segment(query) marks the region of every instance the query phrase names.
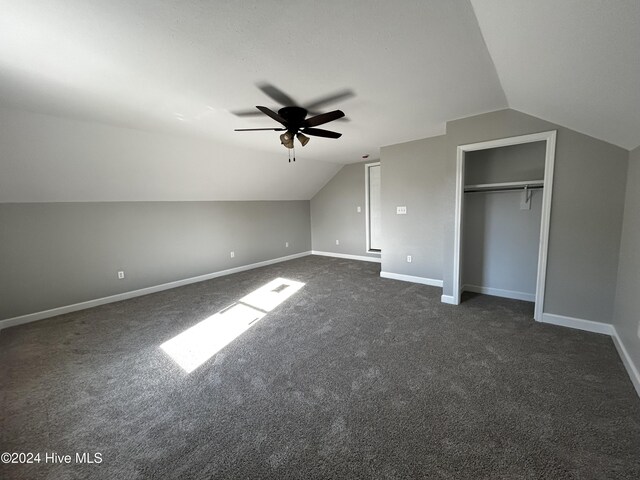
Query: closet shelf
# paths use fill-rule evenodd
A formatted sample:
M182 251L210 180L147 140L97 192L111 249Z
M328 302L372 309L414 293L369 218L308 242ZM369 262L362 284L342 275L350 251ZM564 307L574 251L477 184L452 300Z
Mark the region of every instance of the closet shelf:
M540 188L544 186L544 180L531 180L529 181L503 182L501 183L476 184L472 185L465 185L464 190L466 192L495 191L508 190L515 190L527 188Z

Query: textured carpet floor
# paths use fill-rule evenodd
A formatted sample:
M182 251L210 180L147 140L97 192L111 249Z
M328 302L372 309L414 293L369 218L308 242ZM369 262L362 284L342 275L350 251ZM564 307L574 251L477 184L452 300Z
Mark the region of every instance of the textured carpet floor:
M0 478L102 479L171 478L301 478L584 479L640 479L640 402L609 337L532 322L532 304L476 294L457 307L440 303L441 289L379 278L379 264L312 256L4 330L0 334L1 387L0 450L12 452L102 453L101 464L59 464L0 465ZM307 283L304 287L198 369L188 375L158 346L278 276Z

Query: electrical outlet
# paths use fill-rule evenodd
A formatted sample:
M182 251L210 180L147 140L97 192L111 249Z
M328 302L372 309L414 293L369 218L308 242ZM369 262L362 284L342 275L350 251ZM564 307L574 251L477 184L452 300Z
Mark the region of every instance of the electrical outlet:
M285 242L285 248L288 248L289 246L289 242Z
M123 279L125 278L125 274L124 271L118 271L117 273L118 279Z
M410 263L412 262L412 257L411 255L407 255L407 262Z
M397 206L397 213L398 215L402 215L407 214L407 207L405 206Z
M340 244L338 239L336 239L336 245L339 245Z
M361 206L357 206L357 213L361 213Z
M235 257L235 253L236 252L232 251L230 253L230 258L234 258Z

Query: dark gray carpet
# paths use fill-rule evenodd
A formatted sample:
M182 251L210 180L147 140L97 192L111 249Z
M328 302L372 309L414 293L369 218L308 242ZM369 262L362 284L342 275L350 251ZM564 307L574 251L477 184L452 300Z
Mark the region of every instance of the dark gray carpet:
M0 478L119 478L254 478L267 479L308 478L577 479L640 479L640 403L609 337L532 322L532 304L479 295L469 296L459 308L440 303L441 289L379 278L378 264L313 256L9 329L0 334L2 404L0 422L2 452L102 453L100 465L1 465ZM306 286L200 368L187 375L157 346L278 276L306 282Z

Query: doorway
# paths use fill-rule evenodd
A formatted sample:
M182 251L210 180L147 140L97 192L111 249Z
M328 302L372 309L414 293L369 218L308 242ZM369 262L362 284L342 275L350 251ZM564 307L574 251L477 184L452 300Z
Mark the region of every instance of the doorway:
M526 194L528 188L542 188L542 199L540 224L535 297L534 319L541 322L543 313L548 249L548 244L555 154L556 131L548 131L539 133L458 146L457 151L456 188L454 239L453 304L459 304L463 288L461 281L461 275L463 248L465 178L466 153L536 142L545 142L544 179L528 179L473 185L477 189L523 189Z
M366 197L365 201L366 219L366 249L367 253L381 253L382 228L381 225L381 169L380 162L365 164L365 193Z

